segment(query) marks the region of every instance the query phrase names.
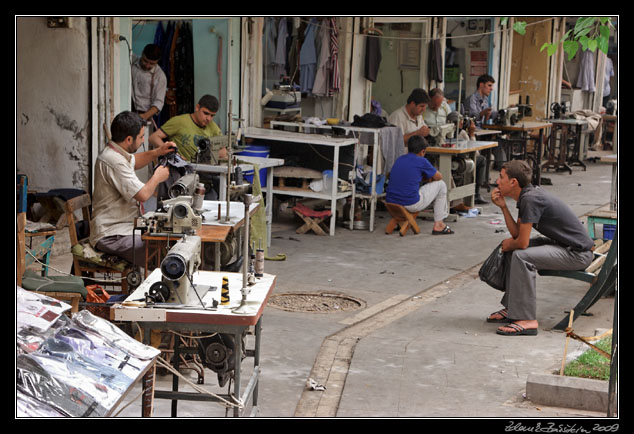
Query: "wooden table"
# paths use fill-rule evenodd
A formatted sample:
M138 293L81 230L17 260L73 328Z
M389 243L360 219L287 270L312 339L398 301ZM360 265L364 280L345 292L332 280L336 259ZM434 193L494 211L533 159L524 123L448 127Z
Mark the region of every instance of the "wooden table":
M336 216L336 204L337 200L351 196L352 191L338 192L339 155L341 147L355 145L358 140L350 138L338 138L317 134L309 134L253 127L248 127L243 130L243 137L264 140L272 142L289 142L309 146L326 146L334 148L333 167L333 181L331 191L323 193L295 187L274 188L270 191L272 195L279 194L293 196L326 199L330 200L332 215L330 221L329 235L334 236L335 232Z
M219 333L233 336L235 344L234 354L243 354L242 341L244 333L251 327L255 328L255 343L252 350L246 350L246 356L254 358L254 368L245 390L241 391L242 383L242 357L235 357L233 388L232 395L240 399L245 406L252 397L252 415L256 415L260 367L260 350L262 317L264 308L276 284L276 276L264 273L263 277L257 278L247 298L247 305L252 310L247 313L237 313L233 310L241 304L242 273L235 273L200 271L194 273L192 280L195 285L208 285L218 289L210 291L202 298L207 307L211 305L213 300L220 301L223 276L228 276L230 303L226 306L220 305L214 310L172 308L163 306L159 307L135 306L134 302L142 300L152 284L161 279L161 269L157 269L122 303L112 307L115 321L129 321L139 323L143 329L145 342L149 343L151 330L171 330L181 333L200 333L204 335ZM230 395L218 393L214 396L192 392L178 392L178 377L174 376L172 391L154 390L155 399L172 399L172 417L177 417L177 404L179 400L218 401L222 398L231 401ZM234 407L234 416L240 416L246 409ZM177 364L179 357L173 357Z
M447 185L447 198L448 202L456 199L460 199L464 198L465 205L470 207L474 206L475 183L475 174L476 170L475 165L475 155L476 151L488 150L497 147L499 143L492 141L483 141L459 140L450 142L454 147L428 147L426 153L429 154L437 154L439 157L439 170L443 179ZM459 155L470 157L473 161L474 165L471 175L473 182L457 187L452 186L452 175L451 171L452 165L452 157ZM487 166L490 159L490 153L487 153Z
M507 154L507 161L513 159L521 159L527 161L531 166L533 170L533 185L540 185L541 181L541 163L542 147L545 131L553 125L549 122L521 121L513 125L485 124L481 125L483 129L499 130L505 133L518 136L514 138L498 138L500 145L504 147ZM537 141L537 145L532 153L527 151L527 141L532 138L526 134L533 131L538 131L539 135L537 139L532 139ZM516 153L513 149L514 144L520 144L520 151Z

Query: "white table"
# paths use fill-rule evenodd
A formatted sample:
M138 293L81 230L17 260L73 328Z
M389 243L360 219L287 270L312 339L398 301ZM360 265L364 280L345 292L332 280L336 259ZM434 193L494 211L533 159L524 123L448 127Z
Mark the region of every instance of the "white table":
M330 200L331 206L330 235L334 236L335 232L336 216L336 201L352 195L352 191L338 192L338 172L340 148L346 146L352 146L356 144L357 140L350 138L337 138L316 134L309 134L276 130L253 127L248 127L243 130L243 137L249 138L272 141L297 143L303 145L312 145L333 147L334 151L333 164L333 176L332 191L324 193L295 187L275 187L269 184L266 187L272 186L271 195L280 194L294 196L324 199Z
M475 161L475 152L499 146L497 142L489 141L456 140L453 147L427 147L427 154L438 154L439 158L439 170L443 179L447 185L447 197L448 203L456 199L460 199L464 198L465 205L471 207L474 205L475 183L476 178L475 174L476 170L475 163L471 175L473 182L460 186L456 187L452 185L452 175L451 171L452 163L452 157L458 155L467 155Z
M276 276L264 273L263 277L257 278L247 298L247 304L252 310L248 313L237 313L232 311L241 303L242 273L198 271L192 277L193 285L206 285L218 288L207 292L202 301L207 305L211 305L213 299L220 303L222 282L223 275L228 277L230 302L227 306L220 305L214 310L190 309L163 307L150 307L134 304L140 300L145 300L144 296L154 282L161 280L161 269L156 269L148 277L123 303L116 305L112 308L115 321L130 321L139 323L144 328L144 338L148 344L152 330L173 330L179 332L198 332L204 334L221 333L233 336L235 344L234 353L242 354L242 335L250 327L255 327L255 342L253 350L247 350L246 355L254 357L254 369L244 391L241 390L242 357L235 357L233 395L241 400L244 405L252 398L253 406L251 415L256 415L260 367L261 320L266 303L275 286ZM193 392L178 392L178 377L176 377L171 391L154 390L154 397L158 399L172 399L172 416L177 417L177 400L194 400L217 401L218 398ZM234 408L234 416L240 416L244 409ZM217 393L221 397L230 400L228 396Z
M352 200L349 218L349 229L354 230L354 218L356 202L357 197L370 200L370 215L369 230L371 233L374 229L374 224L376 205L377 200L379 196L385 196L385 192L379 195L376 190L377 173L382 172L382 158L378 158L381 150L381 128L375 128L359 127L348 125L334 125L334 127L345 130L346 134L352 132L358 140L356 147L354 160L357 165L358 159L362 157L360 152L359 145L363 145L372 146L372 161L371 190L370 194L357 193L355 183L352 181ZM270 121L271 128L277 126L298 128L304 131L318 130L322 129L331 131L333 126L328 124L318 125L302 122ZM372 143L361 143L362 133L367 133L372 135Z

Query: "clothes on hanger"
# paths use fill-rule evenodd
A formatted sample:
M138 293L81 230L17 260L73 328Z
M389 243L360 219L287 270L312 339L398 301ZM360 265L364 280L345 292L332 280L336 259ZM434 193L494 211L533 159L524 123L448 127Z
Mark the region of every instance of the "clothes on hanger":
M338 56L339 49L338 46L338 33L336 19L333 17L329 19L330 21L330 63L331 61L330 70L331 76L330 83L329 96L339 92L341 88L341 84L339 71Z
M375 35L370 35L366 35L365 60L365 73L364 77L369 81L376 82L380 65L382 58L381 52L380 39Z
M315 43L317 28L317 22L316 18L312 18L309 23L304 32L304 40L301 47L299 55L300 69L300 91L303 93L312 93L316 71L317 63L317 53Z

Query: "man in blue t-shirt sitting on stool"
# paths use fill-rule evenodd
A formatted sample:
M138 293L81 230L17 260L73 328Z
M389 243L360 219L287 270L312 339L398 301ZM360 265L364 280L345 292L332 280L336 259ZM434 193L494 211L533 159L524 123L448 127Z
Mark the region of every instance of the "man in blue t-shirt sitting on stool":
M407 142L408 153L399 157L395 162L389 175L389 181L386 192L386 202L403 205L409 212L415 213L423 210L433 203L434 213L434 224L432 234L437 235L453 234L455 232L443 221L448 215L447 188L440 172L424 157L428 144L422 136L411 136Z

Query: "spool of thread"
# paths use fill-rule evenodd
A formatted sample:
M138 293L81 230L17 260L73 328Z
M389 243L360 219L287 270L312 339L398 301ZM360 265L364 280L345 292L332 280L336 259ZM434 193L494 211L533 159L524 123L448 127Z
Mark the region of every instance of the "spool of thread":
M240 167L236 167L235 170L235 181L236 185L240 185L244 184L244 179L242 170Z
M203 209L203 202L205 194L205 188L203 183L198 183L194 191L193 198L193 207L195 210L199 210Z
M229 289L229 285L228 278L227 276L223 276L222 280L221 299L221 305L228 305L230 300Z
M260 248L259 247L256 251L255 272L255 276L257 277L261 277L263 276L264 264L264 250Z

